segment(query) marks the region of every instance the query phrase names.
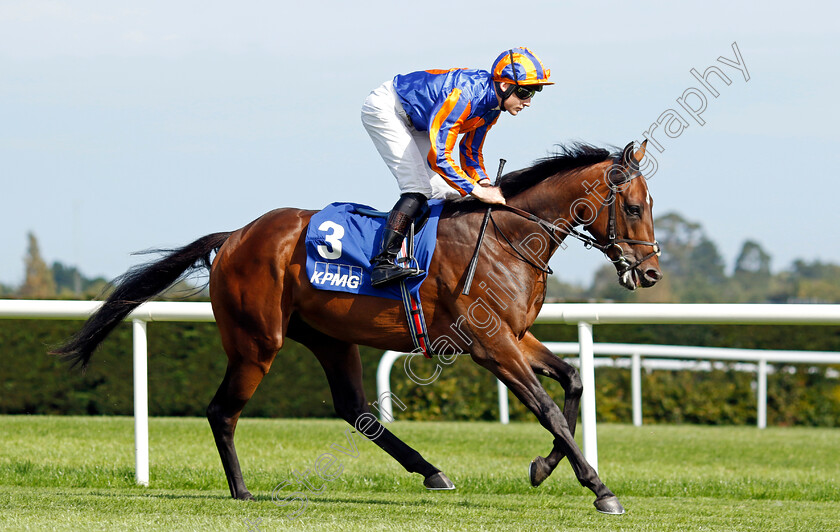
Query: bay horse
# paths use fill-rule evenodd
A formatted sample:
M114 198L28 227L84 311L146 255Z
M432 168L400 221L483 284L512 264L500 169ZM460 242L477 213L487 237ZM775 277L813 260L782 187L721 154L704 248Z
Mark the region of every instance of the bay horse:
M536 487L551 474L563 457L568 457L578 481L596 495L595 508L604 513L624 513L622 505L585 459L574 439L582 386L577 370L545 347L529 331L544 302L549 259L570 234L603 251L615 266L619 283L629 289L653 286L661 277L653 229L652 200L639 167L646 145L629 144L620 154L583 144L561 147L558 154L539 161L532 167L507 174L498 181L509 207L493 206L492 229L484 241L476 271L486 291L467 296L460 294L487 205L471 199L446 202L438 223L438 248L419 292L430 338L445 339L432 344L442 352L468 352L476 363L489 370L531 411L554 438L550 454L530 462L529 481ZM253 499L244 482L234 444L234 432L242 410L268 371L287 337L304 345L317 357L327 377L337 415L357 427L362 415L377 437L373 441L411 473L421 474L428 489L455 489L445 474L372 418L363 389L359 345L405 352L412 351L404 306L397 300L314 289L307 276L304 238L313 210L282 208L271 211L238 230L207 235L148 264L136 266L115 281L113 291L77 334L53 352L85 368L95 348L135 307L156 296L192 270L210 269L209 288L213 312L229 362L222 382L206 412L233 499ZM542 386L537 374L559 381L565 393L562 411ZM575 230L582 225L590 235Z

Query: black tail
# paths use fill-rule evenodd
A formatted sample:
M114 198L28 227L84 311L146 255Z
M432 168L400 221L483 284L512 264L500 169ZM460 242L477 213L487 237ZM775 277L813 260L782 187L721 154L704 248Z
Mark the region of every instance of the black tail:
M120 277L114 280L115 289L99 310L87 320L81 330L60 347L49 352L61 356L71 362L73 367L80 364L83 369L87 367L93 352L109 333L137 307L160 293L190 272L204 268L209 269L211 264L210 257L211 253L219 249L230 236L231 232L224 232L207 235L184 247L171 251L162 259L149 263L136 266Z

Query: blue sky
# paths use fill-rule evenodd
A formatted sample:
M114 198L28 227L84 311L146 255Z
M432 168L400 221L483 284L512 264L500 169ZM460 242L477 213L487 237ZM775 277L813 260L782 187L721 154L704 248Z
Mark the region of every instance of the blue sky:
M692 120L678 138L660 137L665 152L655 154L660 168L650 181L656 215L675 210L702 225L731 266L744 240L755 239L772 255L774 270L786 268L794 258L840 262L836 190L840 111L840 8L829 2L646 2L482 2L479 9L474 2L123 2L3 1L0 12L0 283L17 284L22 280L27 231L36 233L45 259L78 265L86 275L116 276L139 260L131 251L181 245L207 233L236 229L274 207L318 208L341 199L389 209L399 189L360 124L359 109L368 92L393 75L418 69L461 67L488 68L498 53L513 46L527 45L541 57L557 83L535 97L532 106L517 117L503 116L488 137L483 151L493 174L499 157L507 158L507 170L518 169L551 152L555 144L579 140L599 145L622 145L641 136L668 109L682 110L675 101L687 89L701 85L688 71L718 65L733 83L716 85L720 97L708 98L703 127ZM564 280L587 283L604 258L573 243L555 256L551 264ZM731 43L736 42L751 79L716 59L735 58Z

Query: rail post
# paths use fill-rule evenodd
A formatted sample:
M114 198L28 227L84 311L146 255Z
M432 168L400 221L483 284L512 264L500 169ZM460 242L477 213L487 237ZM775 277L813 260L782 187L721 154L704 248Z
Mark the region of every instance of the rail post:
M763 358L759 360L757 374L757 426L760 430L766 428L767 420L767 360Z
M580 321L578 325L579 353L581 379L583 387L582 400L581 404L582 410L583 450L584 457L597 473L598 467L595 400L594 359L593 331L591 323Z
M499 416L501 424L509 424L509 418L508 389L502 381L496 379L497 384L499 411Z
M639 353L633 353L631 357L631 376L632 398L632 408L633 424L638 427L642 426L642 408L641 385L641 357Z
M134 402L135 440L135 468L136 484L145 486L149 486L149 446L148 413L147 350L146 321L138 319L133 319L133 368Z

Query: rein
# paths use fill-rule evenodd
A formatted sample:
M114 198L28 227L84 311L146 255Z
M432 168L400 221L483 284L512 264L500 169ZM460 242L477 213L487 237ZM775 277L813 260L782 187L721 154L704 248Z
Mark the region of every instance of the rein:
M550 267L544 268L532 261L521 253L518 248L514 245L502 230L498 226L490 213L490 209L489 206L487 212L489 218L497 232L501 235L508 244L516 253L516 254L526 262L543 273L553 274L553 271ZM554 226L525 211L516 212L521 216L524 215L530 219L533 217L535 222L539 223L544 222L553 228Z

